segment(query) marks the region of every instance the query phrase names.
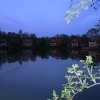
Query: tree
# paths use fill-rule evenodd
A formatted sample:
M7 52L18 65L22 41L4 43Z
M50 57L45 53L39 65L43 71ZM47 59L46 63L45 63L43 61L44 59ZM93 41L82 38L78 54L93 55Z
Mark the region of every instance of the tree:
M99 22L95 25L98 31L99 36L100 34L100 19Z
M90 6L94 8L96 10L99 8L100 4L100 0L93 0L93 2Z
M26 32L22 34L23 39L24 38L29 37L29 34Z
M61 47L67 47L70 43L70 39L68 35L62 34L60 35L61 43Z
M88 31L86 34L88 38L92 37L93 36L98 36L99 34L98 33L98 29L94 28L92 28L89 30Z
M36 34L33 33L29 35L31 36L29 37L36 38Z
M70 45L70 40L68 35L64 34L57 34L53 37L59 39L60 43L59 44L60 47L67 47L68 45L69 43Z
M43 47L47 47L48 46L48 42L47 42L46 38L42 37L40 40L40 47L42 48Z
M21 30L18 31L18 36L22 37L23 31Z
M19 30L18 34L23 34L23 31L21 30Z
M83 43L84 43L84 46L87 47L88 45L89 38L88 38L86 34L83 34L81 38Z
M66 14L67 12L66 17L67 24L68 23L70 23L70 21L73 17L74 18L78 17L81 11L83 10L87 10L89 6L88 7L89 2L90 4L91 2L90 7L92 7L96 10L99 8L100 4L100 0L81 0L75 1L77 0L71 0L70 3L69 10L67 10Z
M8 32L7 35L8 46L11 47L16 47L14 48L19 47L21 46L21 43L19 42L21 42L19 37L17 33L12 32Z

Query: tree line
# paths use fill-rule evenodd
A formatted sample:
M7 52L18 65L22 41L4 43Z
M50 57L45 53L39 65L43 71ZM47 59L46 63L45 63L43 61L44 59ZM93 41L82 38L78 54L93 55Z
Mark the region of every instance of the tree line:
M0 41L1 39L5 39L7 40L7 44L12 47L16 47L18 48L22 47L22 38L28 38L26 37L31 38L32 38L34 42L34 47L39 48L49 48L50 46L50 42L51 40L57 38L55 39L59 39L60 43L58 46L59 47L70 47L71 45L71 41L75 38L80 38L85 47L89 46L88 45L88 42L91 37L94 36L100 36L100 19L99 21L95 26L95 28L92 28L88 30L85 34L79 35L72 35L70 36L66 34L56 34L55 36L51 37L37 37L35 33L31 33L31 34L23 32L24 31L20 30L16 33L17 32L8 32L0 31Z

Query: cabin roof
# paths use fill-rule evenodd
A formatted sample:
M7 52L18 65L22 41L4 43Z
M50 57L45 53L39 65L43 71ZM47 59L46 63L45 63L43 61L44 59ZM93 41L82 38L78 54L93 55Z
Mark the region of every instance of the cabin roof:
M76 38L72 39L71 43L81 43L81 39L79 38Z
M94 36L90 38L89 42L95 42L100 43L100 36Z

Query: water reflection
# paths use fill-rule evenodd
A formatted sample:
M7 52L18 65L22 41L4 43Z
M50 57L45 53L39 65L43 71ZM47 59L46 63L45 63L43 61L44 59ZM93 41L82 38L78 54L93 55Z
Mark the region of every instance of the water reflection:
M24 63L22 62L26 62L30 61L35 62L37 57L40 57L42 59L48 59L50 57L54 57L52 58L66 60L69 58L71 58L73 60L77 60L79 61L81 59L85 59L86 55L91 55L93 57L93 61L96 63L99 63L100 61L100 52L96 51L86 51L80 50L82 51L74 50L60 50L56 49L50 50L45 49L35 50L26 49L22 50L16 50L18 51L14 50L0 50L0 66L2 66L2 64L7 62L10 63L15 62L19 62L20 65Z
M92 51L87 51L69 50L65 50L51 49L53 50L44 49L32 50L28 49L25 49L21 50L0 50L0 68L1 66L0 75L0 99L5 100L43 100L47 100L47 98L51 98L52 96L52 90L56 90L58 94L59 94L62 89L62 84L66 83L65 75L66 73L66 68L71 66L72 64L77 63L80 65L79 61L80 59L84 59L86 58L85 56L92 53L88 53ZM97 52L96 57L95 55L94 59L97 65L100 61L98 59L97 61L95 60L100 58L99 52ZM99 58L96 58L97 57Z
M90 54L93 58L95 63L96 61L97 63L100 62L100 52L98 51L99 52L93 51L89 51L89 56Z

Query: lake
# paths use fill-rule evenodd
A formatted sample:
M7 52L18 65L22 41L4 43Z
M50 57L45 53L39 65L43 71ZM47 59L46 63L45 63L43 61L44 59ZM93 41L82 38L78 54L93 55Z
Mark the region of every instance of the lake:
M67 73L67 68L73 66L71 65L76 63L79 64L80 67L83 67L83 64L80 63L80 59L85 59L86 54L87 55L91 55L96 65L100 65L100 52L92 51L88 51L68 50L48 50L42 49L40 50L0 50L0 100L46 100L50 98L52 98L52 91L54 90L59 94L61 93L59 92L63 89L62 84L66 83L68 81L65 79L65 75L69 73ZM100 86L90 89L92 90L87 92L87 90L82 93L79 93L76 97L75 95L75 100L84 100L99 100L100 96L99 94L100 90ZM86 92L90 95L86 96ZM99 97L99 98L98 99L95 97Z

